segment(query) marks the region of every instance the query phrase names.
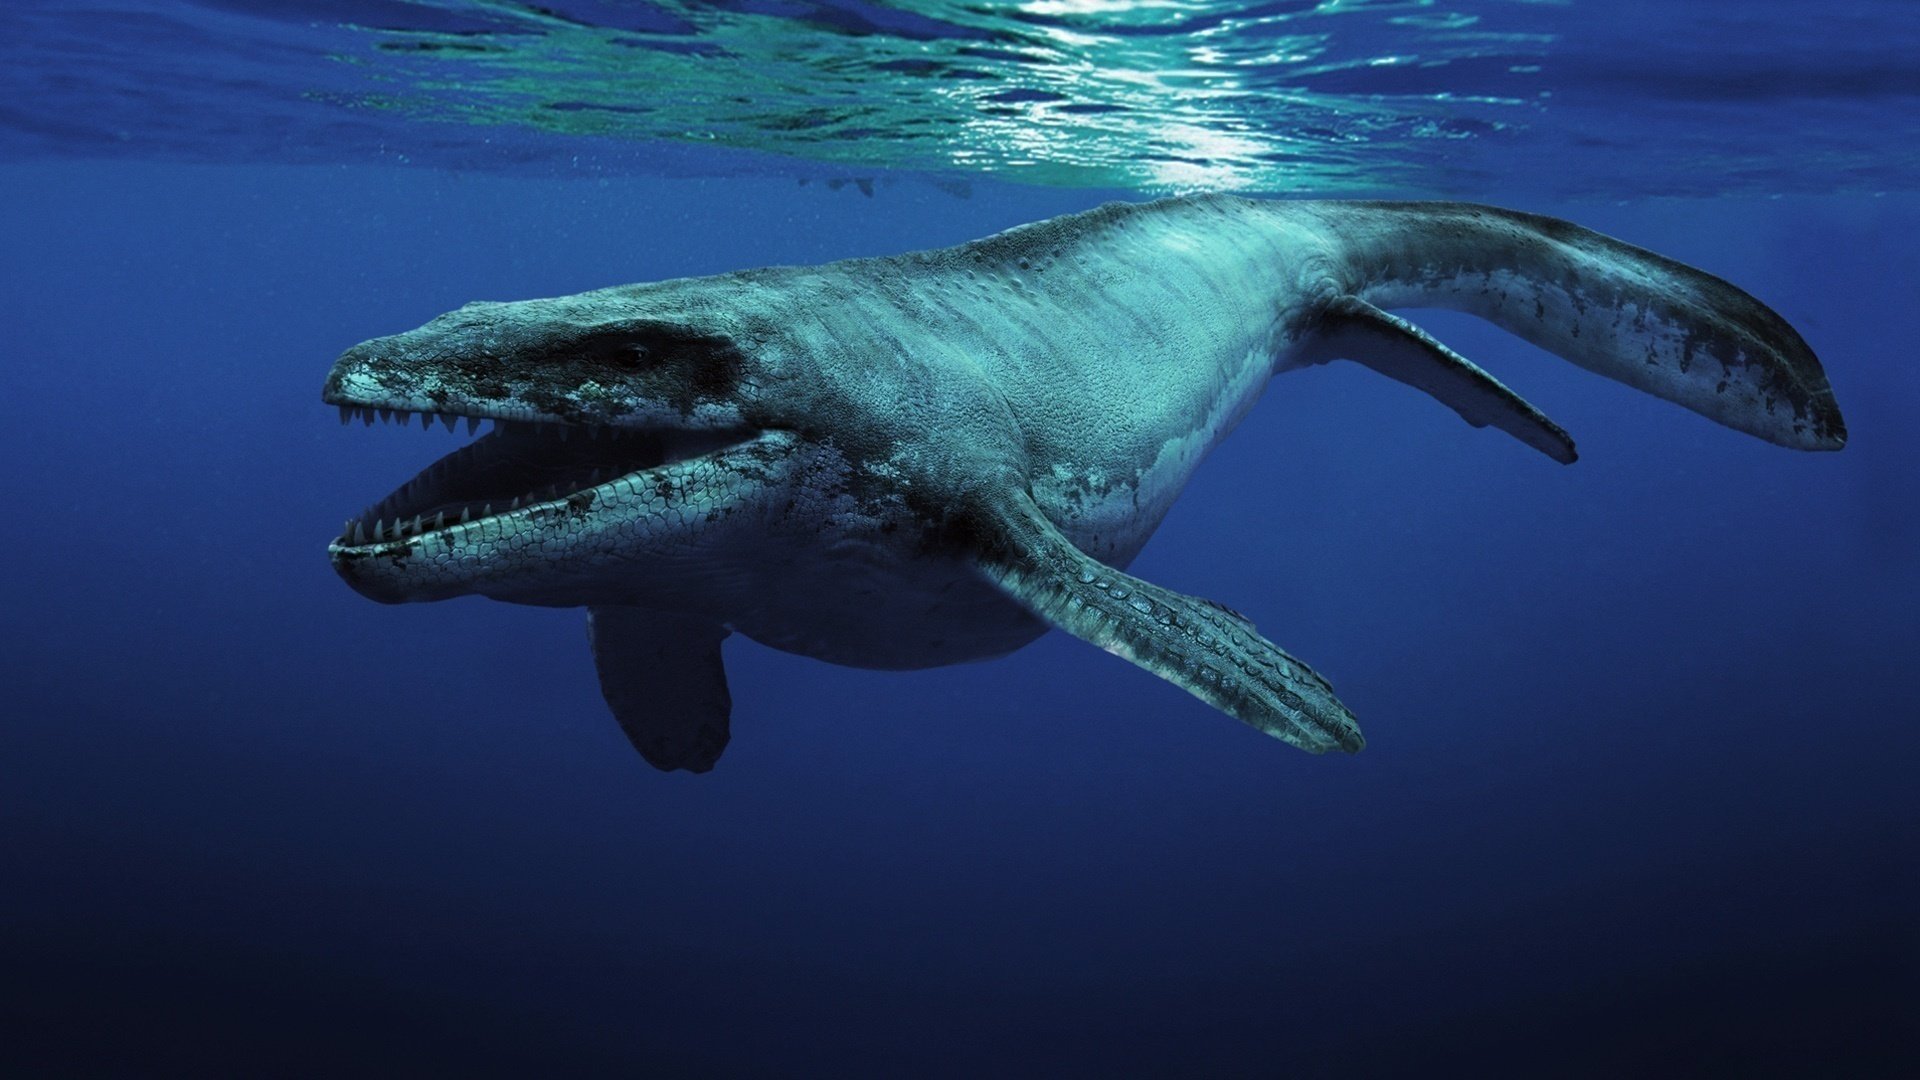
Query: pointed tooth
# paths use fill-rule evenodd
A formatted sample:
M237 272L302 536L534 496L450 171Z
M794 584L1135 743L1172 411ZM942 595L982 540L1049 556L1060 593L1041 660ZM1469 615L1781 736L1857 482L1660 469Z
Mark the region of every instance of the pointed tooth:
M454 432L456 425L455 417L449 414L440 414L440 419L448 432Z
M469 436L476 434L479 424L479 418L471 416L466 417L466 431Z
M375 409L367 407L360 407L358 411L364 426L371 427L375 421L376 417Z
M509 512L511 512L518 509L520 505L520 497L516 497L511 500L509 507Z
M422 531L422 516L416 515L411 523L411 531L416 534Z
M352 543L357 546L365 543L365 532L363 523L359 521L354 521L352 531Z
M484 504L483 516L489 517L493 515L493 510L491 502Z
M420 424L423 430L431 430L434 417L433 413L427 412L418 413L420 420Z
M462 506L459 520L461 524L467 524L471 519L471 510L470 506Z
M436 531L444 528L446 524L446 516L445 512L437 512L434 520L433 527Z
M355 411L352 406L343 404L338 406L340 422L343 426L351 422Z

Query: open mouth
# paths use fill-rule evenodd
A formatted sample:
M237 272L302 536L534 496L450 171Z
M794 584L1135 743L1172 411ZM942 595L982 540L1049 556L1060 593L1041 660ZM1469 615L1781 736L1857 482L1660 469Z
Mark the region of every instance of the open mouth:
M494 420L491 431L438 460L354 519L348 519L334 547L353 548L404 541L486 520L533 514L638 474L715 452L751 439L755 432L744 430L635 429L609 425L525 422ZM462 421L475 434L482 418L341 404L341 423L382 421L406 426L417 418L424 429L438 422L451 431Z

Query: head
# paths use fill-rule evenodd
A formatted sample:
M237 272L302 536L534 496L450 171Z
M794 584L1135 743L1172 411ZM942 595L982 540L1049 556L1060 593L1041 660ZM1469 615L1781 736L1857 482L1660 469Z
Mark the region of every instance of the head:
M435 463L346 524L329 550L335 568L358 592L387 603L475 594L527 603L565 605L617 601L622 571L646 564L659 579L696 565L764 510L782 486L795 436L782 429L761 400L777 330L734 305L695 305L671 282L545 300L470 304L407 333L367 341L345 352L329 374L322 398L339 407L342 423L382 421L491 430Z

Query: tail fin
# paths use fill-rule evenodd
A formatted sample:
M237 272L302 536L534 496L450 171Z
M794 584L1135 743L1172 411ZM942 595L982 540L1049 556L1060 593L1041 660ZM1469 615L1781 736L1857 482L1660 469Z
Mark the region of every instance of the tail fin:
M1336 282L1347 295L1380 308L1443 307L1472 313L1585 368L1681 405L1730 427L1786 447L1813 450L1838 450L1846 441L1845 426L1824 371L1806 342L1785 320L1744 291L1710 274L1562 220L1472 204L1354 202L1317 205L1327 231L1337 242Z

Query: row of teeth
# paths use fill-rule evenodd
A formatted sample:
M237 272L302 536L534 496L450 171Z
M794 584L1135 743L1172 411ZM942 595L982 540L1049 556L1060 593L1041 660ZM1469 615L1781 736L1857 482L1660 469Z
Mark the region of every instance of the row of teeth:
M348 520L343 528L340 540L357 545L392 541L444 528L451 524L465 524L475 519L493 516L496 512L494 503L474 503L463 507L456 516L441 511L429 519L419 514L409 519L377 519L369 525L364 519ZM559 499L563 493L571 494L574 489L564 490L557 485L548 485L544 490L517 497L502 506L501 512L510 513L522 507ZM588 487L597 486L604 480L621 474L617 470L596 468L588 474Z
M409 426L417 415L422 430L430 430L436 418L450 433L455 430L457 421L464 420L468 436L476 434L481 421L480 417L426 412L415 413L410 410L342 404L338 406L341 425L348 425L357 420L370 427L378 420L383 423L397 423L403 427ZM590 440L625 434L627 429L603 425L532 422L524 424L495 420L496 427L549 429L555 432L565 442L576 429L583 431Z
M476 434L481 418L471 416L459 417L449 414L439 414L427 412L415 413L407 410L358 406L343 404L338 406L341 425L348 425L357 419L367 426L371 426L377 419L384 423L398 422L403 427L408 425L417 414L422 430L430 430L436 417L449 432L455 430L456 420L464 419L468 435Z

